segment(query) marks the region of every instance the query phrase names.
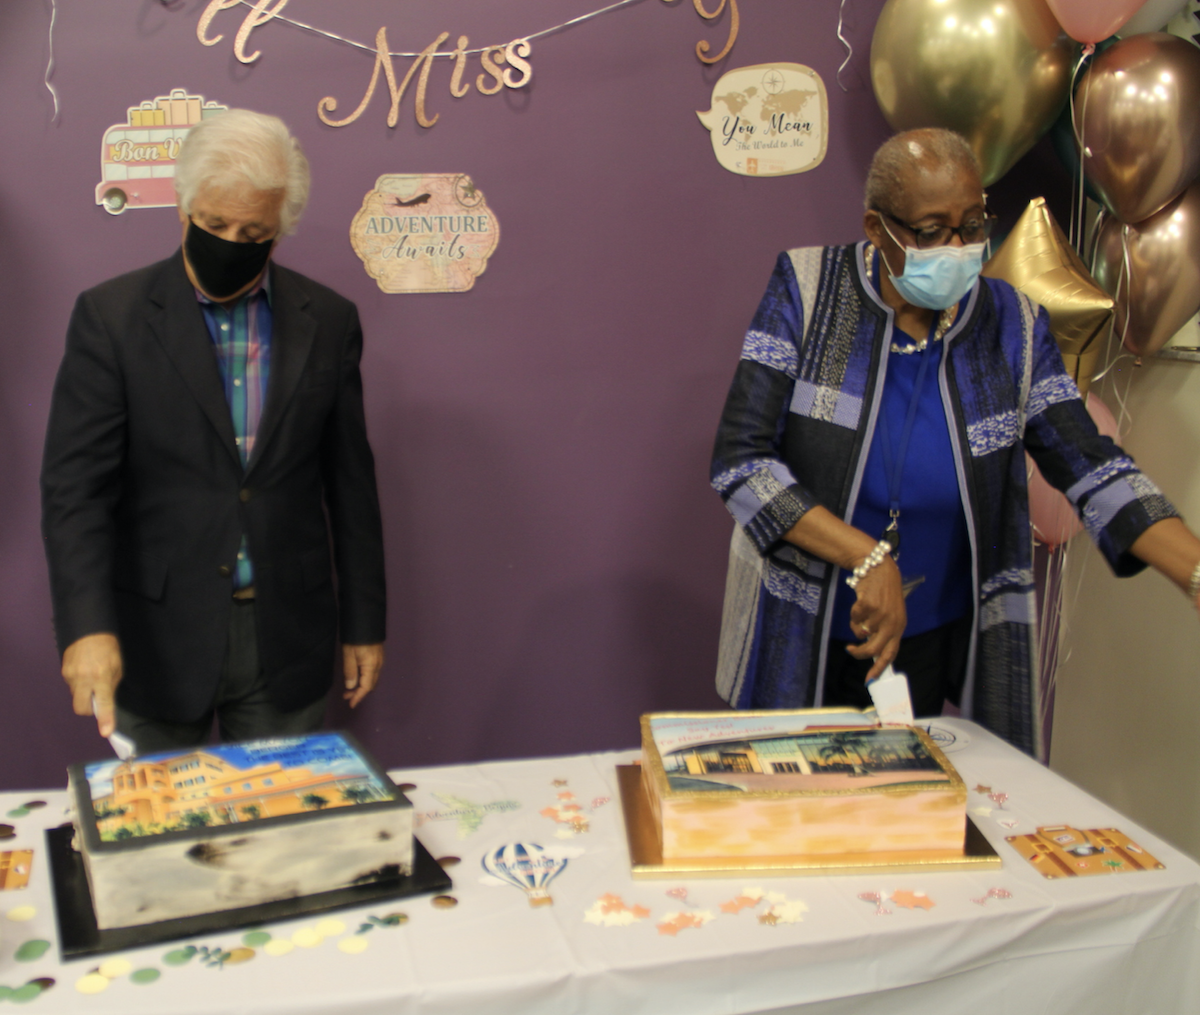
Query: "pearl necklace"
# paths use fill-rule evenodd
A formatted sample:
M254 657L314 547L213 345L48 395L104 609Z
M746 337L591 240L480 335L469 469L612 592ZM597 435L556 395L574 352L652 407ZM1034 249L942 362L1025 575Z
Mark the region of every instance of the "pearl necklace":
M932 340L933 344L941 341L953 323L957 314L957 305L953 305L941 311L932 338L916 340L911 344L903 346L896 342L891 342L890 352L908 355L924 351ZM869 266L877 250L872 243L868 243L864 253L864 263Z

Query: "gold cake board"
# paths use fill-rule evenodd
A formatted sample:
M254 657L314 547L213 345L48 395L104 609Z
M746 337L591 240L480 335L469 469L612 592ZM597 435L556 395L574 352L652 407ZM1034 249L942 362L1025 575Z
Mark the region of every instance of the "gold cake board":
M637 765L617 765L618 784L625 821L632 875L635 879L743 877L751 872L766 876L816 876L871 873L930 873L992 870L1002 867L1000 856L968 817L966 824L965 847L961 854L946 850L924 851L901 851L849 854L687 858L663 860L660 840L641 778L641 767Z

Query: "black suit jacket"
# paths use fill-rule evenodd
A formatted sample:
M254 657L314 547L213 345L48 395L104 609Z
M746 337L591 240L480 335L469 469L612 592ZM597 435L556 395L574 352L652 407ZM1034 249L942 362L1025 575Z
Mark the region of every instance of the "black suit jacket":
M359 368L362 338L355 306L329 289L279 265L270 265L273 321L269 386L252 456L243 470L213 345L179 251L172 258L103 283L77 298L52 401L42 472L43 521L59 650L88 633L115 632L121 642L125 674L117 700L135 714L173 721L193 721L211 707L222 663L232 594L232 567L244 532L254 565L260 654L272 699L285 712L305 706L329 690L338 625L344 643L367 644L384 641L385 597L381 526L372 456L366 435Z

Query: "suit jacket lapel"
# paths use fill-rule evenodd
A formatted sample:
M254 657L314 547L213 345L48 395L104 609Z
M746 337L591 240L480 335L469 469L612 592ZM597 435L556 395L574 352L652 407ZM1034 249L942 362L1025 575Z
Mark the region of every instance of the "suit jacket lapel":
M175 256L164 263L164 269L150 295L152 309L149 325L212 425L221 441L240 469L241 463L235 439L231 415L215 353L194 289L187 277L182 258L182 252L178 251Z
M266 400L247 469L248 473L254 469L275 433L303 373L316 332L316 321L307 310L308 296L287 270L282 270L271 263L271 287L272 332L270 356L270 374Z

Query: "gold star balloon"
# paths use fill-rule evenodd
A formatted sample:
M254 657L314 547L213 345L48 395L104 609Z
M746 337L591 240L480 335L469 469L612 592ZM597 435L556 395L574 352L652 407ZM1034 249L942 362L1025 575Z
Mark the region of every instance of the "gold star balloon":
M1114 312L1114 301L1095 281L1056 223L1043 198L1033 199L999 250L989 260L982 271L984 275L1005 280L1047 310L1051 328L1068 372L1075 380L1082 394L1086 395L1101 349L1101 338L1108 328Z

